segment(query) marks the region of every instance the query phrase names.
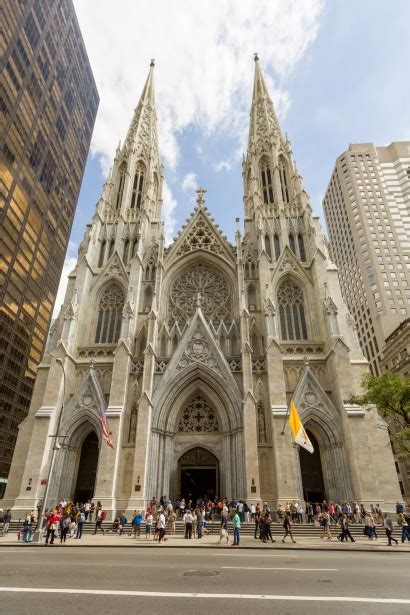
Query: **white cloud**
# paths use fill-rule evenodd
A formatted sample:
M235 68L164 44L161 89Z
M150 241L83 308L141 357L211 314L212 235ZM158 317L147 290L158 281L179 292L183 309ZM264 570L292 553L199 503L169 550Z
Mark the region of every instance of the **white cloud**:
M191 173L186 174L183 179L181 187L184 192L190 192L194 191L197 187L197 177L195 173L191 172Z
M230 162L226 160L223 160L218 163L214 164L213 165L214 170L218 173L222 171L224 171L229 172L232 168L232 166Z
M111 0L98 0L98 11L90 0L75 0L75 6L97 84L101 101L91 145L92 152L104 157L104 169L109 166L119 139L124 139L128 126L146 77L150 58L156 58L155 80L160 148L168 171L176 172L180 155L178 137L189 126L194 126L207 136L218 130L237 140L237 147L230 157L245 146L253 77L252 53L258 50L266 81L279 115L283 117L290 103L286 88L286 80L315 38L324 0L262 0L258 2L229 0L194 2L157 0L154 11L152 0L122 0L113 4Z
M163 188L163 204L162 213L163 211L164 224L165 244L168 245L172 240L175 227L175 211L177 204L176 200L173 198L172 193L166 181L164 181Z
M61 276L58 290L53 312L52 318L56 318L58 315L61 307L64 302L68 281L68 276L73 270L77 262L77 256L76 254L78 246L74 242L70 241L69 244L64 264Z

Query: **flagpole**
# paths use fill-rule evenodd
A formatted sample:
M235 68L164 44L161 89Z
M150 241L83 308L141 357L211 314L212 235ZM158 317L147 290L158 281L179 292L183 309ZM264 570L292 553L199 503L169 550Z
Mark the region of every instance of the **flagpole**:
M287 409L284 420L282 431L281 430L281 435L284 435L286 424L287 419L289 414L290 404L292 402L290 402L287 407Z

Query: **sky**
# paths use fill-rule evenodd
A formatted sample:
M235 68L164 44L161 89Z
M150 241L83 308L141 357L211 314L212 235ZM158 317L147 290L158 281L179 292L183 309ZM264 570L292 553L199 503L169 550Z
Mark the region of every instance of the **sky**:
M254 69L253 53L258 51L261 67L283 131L290 139L294 156L314 210L320 214L324 225L321 203L336 159L353 142L369 142L384 145L396 140L410 140L410 81L408 77L410 2L406 0L301 0L204 0L200 2L156 0L155 4L145 0L99 0L98 6L89 0L73 0L100 97L99 108L55 308L55 316L63 301L69 272L74 268L79 243L92 216L119 141L124 139L148 72L151 58L155 58L155 86L159 145L165 168L164 203L163 210L167 242L171 241L195 205L195 190L199 185L206 188L206 205L231 242L234 235L236 217L243 219L241 161L246 148Z

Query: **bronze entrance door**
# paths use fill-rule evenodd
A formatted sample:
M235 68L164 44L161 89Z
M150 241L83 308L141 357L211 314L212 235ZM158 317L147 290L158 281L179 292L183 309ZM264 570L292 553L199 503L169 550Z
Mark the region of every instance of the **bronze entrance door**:
M177 478L178 482L177 489L177 497L185 499L187 504L190 499L195 504L198 498L208 498L212 499L220 494L218 493L219 479L219 466L217 458L209 451L201 447L195 447L186 452L178 461L178 467Z

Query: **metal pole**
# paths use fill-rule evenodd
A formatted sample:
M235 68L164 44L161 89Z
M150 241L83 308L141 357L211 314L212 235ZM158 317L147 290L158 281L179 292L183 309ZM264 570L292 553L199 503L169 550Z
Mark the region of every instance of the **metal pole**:
M64 410L64 404L66 388L66 376L63 362L60 358L56 358L56 363L61 366L63 373L63 396L60 410L57 421L56 431L55 435L49 437L54 437L54 442L52 452L52 456L48 474L47 482L42 505L38 520L36 532L38 532L37 540L38 544L42 542L43 534L42 528L44 515L47 508L47 503L51 479L53 474L57 451L59 450L58 442L61 420Z

